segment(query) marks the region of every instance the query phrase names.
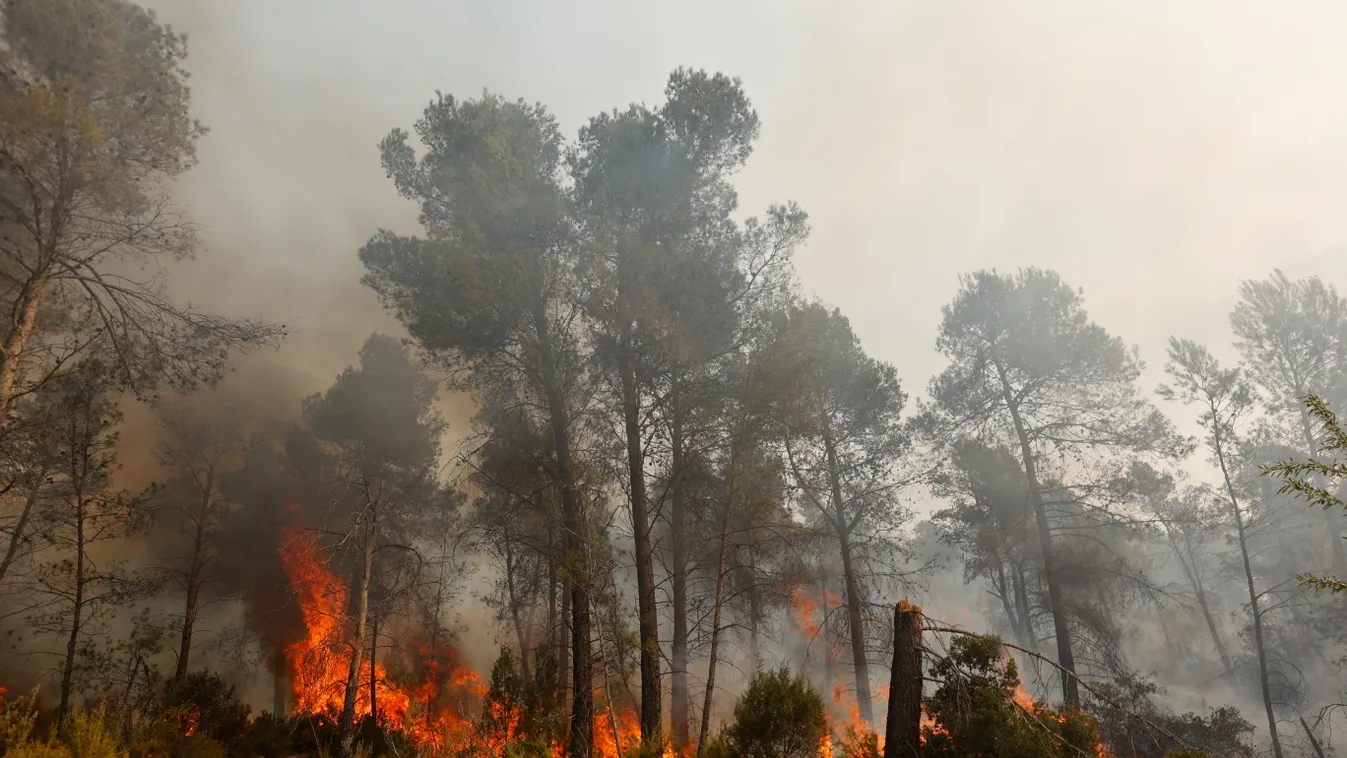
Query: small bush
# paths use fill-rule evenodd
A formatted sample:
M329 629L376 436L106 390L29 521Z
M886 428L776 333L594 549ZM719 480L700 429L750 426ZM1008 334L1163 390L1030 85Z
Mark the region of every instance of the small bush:
M822 698L816 689L802 676L793 676L783 668L775 672L756 674L735 707L735 721L724 731L730 754L742 758L813 758L818 755L821 743L829 731Z
M71 714L65 729L64 741L73 758L124 758L127 754L120 744L107 721L106 710L101 706L95 709L76 711Z

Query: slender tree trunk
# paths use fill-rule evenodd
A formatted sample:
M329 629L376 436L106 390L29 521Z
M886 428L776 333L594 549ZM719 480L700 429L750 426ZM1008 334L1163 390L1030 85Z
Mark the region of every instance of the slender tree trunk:
M360 580L356 613L356 626L351 644L352 652L348 673L346 678L344 699L338 725L340 745L339 753L342 758L351 756L356 724L355 720L358 691L362 684L359 677L363 656L368 621L370 586L372 578L375 543L374 536L374 524L370 523L365 530L363 545L363 564Z
M528 645L523 621L520 615L520 609L521 601L517 594L515 583L516 566L514 560L511 535L506 534L504 538L504 545L506 557L506 570L505 575L508 601L512 624L515 630L517 642L520 651L521 667L526 674L528 670Z
M703 758L706 744L708 739L714 696L715 679L720 645L722 611L726 570L725 569L732 503L732 487L726 496L721 515L720 531L718 544L716 581L713 599L713 613L707 678L703 698L702 710L695 758Z
M288 662L285 656L283 648L279 647L272 653L273 715L279 718L286 718L288 714L287 702L288 676Z
M26 529L41 493L42 484L46 477L44 471L36 477L27 494L21 511L9 538L9 542L4 557L0 561L0 584L2 584L7 573L18 553L20 546L26 537ZM0 429L4 423L0 421Z
M996 367L1001 384L1004 401L1011 417L1021 450L1027 480L1029 484L1031 505L1034 511L1044 568L1044 577L1048 587L1049 600L1053 617L1059 665L1074 675L1075 669L1070 628L1055 550L1052 544L1051 532L1037 472L1035 457L1008 379L1003 368L998 363ZM1064 704L1071 706L1080 706L1079 684L1074 676L1063 673L1062 678Z
M1028 596L1028 582L1023 559L1018 559L1015 563L1015 596L1016 606L1023 624L1025 639L1024 645L1033 651L1038 652L1038 642L1033 623Z
M1211 611L1206 591L1196 566L1189 564L1189 559L1180 548L1169 526L1165 524L1165 531L1170 544L1192 589L1225 672L1230 677L1234 677L1234 667ZM1192 555L1190 542L1185 538L1185 542L1189 548L1188 556Z
M13 308L13 320L9 331L0 347L0 430L8 426L8 416L22 367L22 356L36 324L39 311L48 282L48 275L42 274L28 279L17 295Z
M372 613L370 618L371 624L370 644L369 673L368 681L369 685L370 718L377 724L378 720L377 681L377 660L379 616L377 613Z
M1212 424L1214 446L1237 529L1237 535L1249 597L1259 674L1260 690L1268 723L1270 739L1274 758L1283 758L1270 688L1261 611L1248 549L1245 521L1230 476L1224 455L1219 415Z
M919 758L921 751L920 723L923 674L921 665L922 613L920 608L903 601L895 606L893 663L891 668L890 693L885 729L884 758Z
M542 382L546 399L563 506L563 527L567 533L568 549L565 564L570 591L573 678L569 752L570 758L590 758L593 744L592 624L587 554L589 535L571 456L569 423L546 314L541 303L536 303L533 314L540 356Z
M86 583L85 504L82 493L77 491L75 497L77 504L76 527L76 553L74 571L74 595L72 603L71 623L62 670L57 720L59 734L64 737L68 726L73 685L73 674L83 617Z
M212 464L207 468L201 495L200 508L193 521L195 529L192 554L186 579L186 595L180 641L180 648L174 678L179 681L187 674L195 622L198 616L200 601L200 590L203 580L205 552L215 489L215 470Z
M1337 508L1323 509L1326 531L1329 539L1334 575L1340 577L1347 576L1347 554L1342 533L1343 517ZM1315 456L1318 452L1318 445L1308 413L1302 404L1300 411L1301 424L1308 455ZM1320 477L1316 476L1316 485L1326 489Z
M671 494L670 549L673 623L671 650L671 725L674 748L681 750L689 743L688 641L687 600L686 503L684 482L686 481L682 398L679 377L675 374L670 395L671 417Z
M848 623L854 672L855 685L859 714L867 725L874 725L874 720L870 690L868 658L865 646L865 641L861 593L850 541L850 526L844 506L840 477L840 470L835 447L830 432L825 431L824 439L834 511L835 530L839 541L844 577Z
M638 620L640 643L641 698L641 728L644 742L653 743L659 739L662 732L660 666L660 650L658 638L658 620L653 571L653 554L644 466L644 455L640 424L639 390L630 353L630 340L628 336L621 362L622 401L625 429L638 591Z
M761 591L758 580L755 551L750 547L748 551L749 555L750 583L748 591L749 599L749 615L748 624L749 628L751 668L752 674L761 671L762 662L759 625L763 614Z

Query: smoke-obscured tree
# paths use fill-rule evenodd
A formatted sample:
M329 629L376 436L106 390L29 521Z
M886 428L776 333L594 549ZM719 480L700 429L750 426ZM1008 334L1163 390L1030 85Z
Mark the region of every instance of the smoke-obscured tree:
M365 662L371 614L371 590L388 563L417 550L413 536L435 501L439 486L435 478L444 423L432 407L437 384L420 370L407 350L395 338L375 333L360 350L360 365L346 369L328 390L303 401L303 426L290 438L291 453L302 468L312 471L330 497L331 514L327 526L355 550L355 603L347 630L352 651L339 725L342 755L349 755L356 728L355 717L363 662L373 673L375 661Z
M1052 272L1030 268L1012 275L983 271L962 278L960 292L944 309L936 348L951 364L930 383L930 395L939 425L948 433L980 437L989 443L1004 444L1017 450L1029 487L1029 499L1034 515L1059 662L1067 670L1075 670L1072 628L1054 525L1044 490L1049 465L1061 466L1061 476L1083 465L1095 473L1107 470L1108 463L1137 454L1175 455L1182 447L1164 416L1138 394L1136 384L1142 365L1134 350L1088 319L1080 295ZM1064 700L1079 703L1079 688L1075 678L1063 676Z
M104 560L97 551L142 529L150 493L133 493L115 488L113 478L117 468L118 435L115 429L121 418L112 396L113 381L103 364L85 363L44 388L43 401L53 403L55 430L52 436L55 480L41 530L45 539L44 562L34 567L25 582L35 610L28 620L31 632L61 636L64 643L54 668L59 678L58 722L63 729L73 704L75 674L83 644L104 633L109 618L128 604L156 590L150 577L121 560Z
M1198 421L1204 431L1204 442L1213 462L1220 471L1230 516L1235 528L1236 543L1239 548L1248 598L1258 670L1258 683L1267 718L1273 756L1280 758L1282 754L1268 665L1268 651L1265 639L1263 593L1258 589L1250 543L1250 528L1247 505L1243 505L1235 484L1239 427L1247 418L1255 403L1255 394L1239 368L1226 369L1203 347L1191 341L1171 338L1165 370L1174 384L1161 386L1159 393L1162 397L1199 408Z
M188 169L195 161L195 143L205 130L189 113L185 38L128 0L15 0L2 5L4 42L0 49L0 195L0 297L6 317L0 328L0 429L9 424L14 401L69 371L76 361L96 349L107 354L108 370L120 385L144 392L166 382L180 389L211 382L224 371L230 351L276 341L282 330L266 323L225 318L172 302L164 287L166 264L192 257L198 245L194 226L175 210L165 190L168 180Z
M1315 455L1322 441L1305 401L1310 394L1326 398L1347 388L1347 300L1317 276L1292 281L1278 269L1267 280L1240 282L1239 301L1229 316L1247 375L1262 391L1262 397L1271 416L1278 425L1283 443L1299 448L1301 455ZM1343 539L1343 514L1331 509L1323 511L1323 522L1328 543L1329 568L1339 576L1347 575L1347 554Z
M18 563L41 547L41 540L33 534L34 527L40 524L48 492L59 461L53 455L52 436L57 433L55 406L36 397L29 397L21 401L12 416L14 420L4 435L0 450L0 523L4 551L0 558L0 588Z
M573 686L570 755L585 758L591 753L593 720L590 601L587 552L591 538L580 471L575 456L573 416L578 412L577 386L583 378L578 358L577 310L570 252L572 232L559 179L562 141L553 118L544 108L489 95L463 102L444 95L431 102L415 129L427 151L418 159L405 131L397 128L381 144L382 161L401 194L420 203L425 238L403 237L381 231L359 253L368 271L365 281L398 316L419 345L445 368L455 372L454 385L465 390L514 385L527 396L547 427L551 447L548 468L561 494L563 528L568 540L564 569L570 592Z
M173 678L180 681L188 672L197 618L204 605L219 599L220 550L219 539L230 505L221 488L229 475L241 467L258 439L246 430L246 412L239 408L221 408L221 415L211 417L203 412L162 406L158 414L159 425L164 435L155 451L156 462L169 471L169 479L156 502L156 520L160 528L170 534L164 570L172 585L183 595L182 615L177 619L179 643Z
M883 570L881 561L896 552L890 537L909 515L899 499L899 467L910 441L899 417L906 401L893 367L867 356L842 312L813 302L788 309L778 325L776 349L790 353L784 369L802 388L784 415L785 449L800 503L838 546L844 589L843 600L860 716L869 724L874 724L866 633L868 609L866 583Z
M1216 590L1219 582L1213 571L1214 547L1225 539L1228 532L1227 508L1221 501L1221 496L1206 486L1179 488L1173 477L1145 466L1137 466L1132 475L1140 486L1141 504L1152 514L1181 573L1188 586L1193 601L1201 615L1222 668L1227 676L1233 678L1235 674L1234 663L1219 621L1219 594Z
M989 447L976 440L965 440L954 444L949 470L940 472L934 480L935 493L953 500L951 506L936 513L932 518L942 542L959 548L962 557L964 583L980 579L987 581L1003 609L1010 629L1019 645L1037 651L1038 641L1033 626L1034 607L1030 599L1038 593L1040 566L1033 514L1029 504L1028 485L1017 457L1004 447Z
M580 225L581 277L598 362L621 420L635 548L641 647L642 690L641 725L648 741L661 732L660 652L654 571L653 516L646 472L653 405L667 394L670 403L672 472L674 563L676 647L674 707L675 742L686 744L686 571L683 538L685 498L679 487L686 442L681 432L687 407L683 373L721 351L731 335L735 312L728 302L736 287L738 231L730 218L738 199L728 179L748 159L759 122L739 82L723 75L679 69L670 76L665 103L657 112L638 105L589 119L570 158L576 214Z

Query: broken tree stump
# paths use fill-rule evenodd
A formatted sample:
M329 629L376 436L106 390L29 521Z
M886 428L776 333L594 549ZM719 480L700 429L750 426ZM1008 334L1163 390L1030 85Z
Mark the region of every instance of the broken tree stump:
M922 612L920 607L901 601L895 606L894 627L894 647L885 735L884 758L919 758L922 685L921 651L922 625Z

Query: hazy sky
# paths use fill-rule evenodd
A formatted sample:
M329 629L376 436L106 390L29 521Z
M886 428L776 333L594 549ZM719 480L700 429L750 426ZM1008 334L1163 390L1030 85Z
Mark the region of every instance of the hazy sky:
M570 136L590 114L636 101L658 102L668 73L681 64L739 75L762 118L762 139L739 183L745 212L758 213L773 201L797 200L811 214L814 234L796 262L804 288L844 308L871 353L896 365L914 396L941 365L932 348L941 305L955 292L957 275L982 267L1050 266L1081 288L1094 318L1139 347L1157 371L1167 335L1178 333L1225 348L1236 282L1281 267L1343 283L1347 174L1347 6L1338 2L957 2L685 1L680 3L405 0L148 0L168 22L189 33L196 111L211 129L182 194L207 230L208 248L182 285L195 301L236 314L293 320L297 331L284 355L300 356L302 391L319 390L347 363L371 328L393 328L359 280L356 250L379 225L414 231L414 208L397 197L378 164L376 143L392 126L410 127L436 90L471 97L484 89L548 104Z

